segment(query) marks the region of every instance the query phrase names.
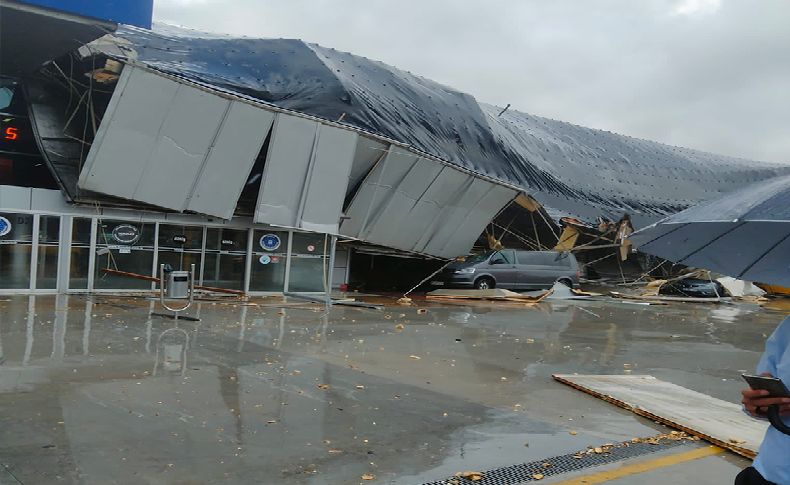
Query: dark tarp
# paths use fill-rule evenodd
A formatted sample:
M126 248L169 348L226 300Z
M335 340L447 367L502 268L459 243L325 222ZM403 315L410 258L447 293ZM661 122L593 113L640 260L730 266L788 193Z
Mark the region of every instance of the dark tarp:
M788 167L716 155L637 139L508 110L500 116L501 108L476 102L472 96L377 61L296 40L234 38L158 25L155 32L122 26L115 35L122 40L102 39L95 45L109 54L131 59L155 69L217 89L333 121L338 120L373 133L380 134L464 168L525 190L543 204L553 216L570 215L589 220L601 215L616 220L625 212L632 214L635 225L640 226L751 182L790 172Z
M741 279L790 287L790 176L784 176L753 184L725 196L688 209L629 236L639 250L687 265L716 271Z

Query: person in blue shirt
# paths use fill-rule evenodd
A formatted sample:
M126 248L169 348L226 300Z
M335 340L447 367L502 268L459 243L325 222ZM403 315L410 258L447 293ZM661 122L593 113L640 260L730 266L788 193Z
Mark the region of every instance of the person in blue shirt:
M742 471L735 480L735 485L790 485L790 435L786 435L772 426L769 426L753 466ZM790 388L790 315L779 326L767 341L764 353L757 367L757 373L780 378ZM742 391L744 410L756 418L765 419L767 407L774 404L780 405L780 413L785 423L790 425L790 398L768 398L769 391L746 389Z

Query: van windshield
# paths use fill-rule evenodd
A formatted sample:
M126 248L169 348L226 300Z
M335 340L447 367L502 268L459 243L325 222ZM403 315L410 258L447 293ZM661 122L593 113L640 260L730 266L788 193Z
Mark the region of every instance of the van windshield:
M474 264L486 261L488 260L492 253L490 252L486 252L488 253L485 253L473 255L466 257L465 261L463 262L467 263Z

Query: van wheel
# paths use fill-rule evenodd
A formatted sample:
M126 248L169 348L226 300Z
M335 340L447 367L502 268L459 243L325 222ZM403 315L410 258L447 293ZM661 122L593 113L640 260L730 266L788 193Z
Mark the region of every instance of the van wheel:
M571 280L564 278L563 279L559 279L557 282L562 284L568 287L569 288L573 288L573 284Z
M495 286L495 282L492 278L486 277L482 277L475 281L474 288L481 290L494 289L496 285Z

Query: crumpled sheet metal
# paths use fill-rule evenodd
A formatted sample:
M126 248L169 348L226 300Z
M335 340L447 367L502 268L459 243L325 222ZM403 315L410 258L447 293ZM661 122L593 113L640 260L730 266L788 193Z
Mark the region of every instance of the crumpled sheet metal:
M617 220L625 211L632 214L637 227L731 190L744 183L790 173L790 167L721 156L600 131L509 110L502 113L499 107L478 103L474 97L435 82L376 61L297 40L234 38L157 25L153 31L122 26L115 35L123 39L125 55L152 68L230 93L245 96L283 108L343 123L389 138L483 176L489 177L532 194L552 214L573 215L589 221L600 215ZM117 56L119 47L104 39L94 45Z

